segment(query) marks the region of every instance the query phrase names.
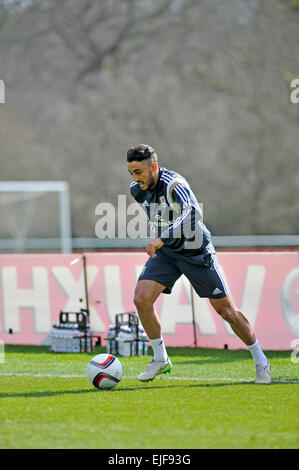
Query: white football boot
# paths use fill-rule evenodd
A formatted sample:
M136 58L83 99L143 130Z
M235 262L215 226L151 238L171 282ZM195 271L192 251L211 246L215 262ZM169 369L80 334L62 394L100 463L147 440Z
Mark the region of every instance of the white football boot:
M270 374L271 368L269 363L268 362L266 366L256 365L256 378L255 383L260 384L270 384L271 382L271 376Z
M169 358L168 357L166 361L157 361L153 359L149 364L149 365L146 370L137 377L139 381L145 382L152 381L158 375L163 374L170 373L172 369L172 364Z

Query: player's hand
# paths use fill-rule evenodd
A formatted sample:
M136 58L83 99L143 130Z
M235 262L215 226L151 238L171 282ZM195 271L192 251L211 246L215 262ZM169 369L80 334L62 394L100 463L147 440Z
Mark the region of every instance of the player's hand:
M148 243L146 250L147 254L152 258L155 258L156 256L155 251L161 247L165 243L159 238L158 238Z

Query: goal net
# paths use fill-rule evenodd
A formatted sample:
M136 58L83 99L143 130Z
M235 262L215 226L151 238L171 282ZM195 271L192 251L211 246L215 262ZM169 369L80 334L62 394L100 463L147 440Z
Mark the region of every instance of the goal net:
M30 250L49 250L60 251L67 253L72 251L71 224L68 183L62 181L9 181L0 183L0 247L1 251L17 252L22 252Z

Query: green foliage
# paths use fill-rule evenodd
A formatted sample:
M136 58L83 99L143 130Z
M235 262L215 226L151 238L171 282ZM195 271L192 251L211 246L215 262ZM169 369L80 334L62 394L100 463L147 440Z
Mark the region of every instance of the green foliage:
M0 419L1 423L0 448L132 448L291 448L298 447L298 389L299 373L297 365L290 362L290 351L267 352L273 371L273 382L270 386L254 384L255 370L249 351L212 350L197 348L167 348L173 363L173 373L146 384L138 382L136 375L144 368L149 357L120 358L125 375L115 389L107 391L100 391L92 387L86 376L86 366L93 355L105 351L101 348L89 354L60 354L49 352L46 347L31 347L5 346L5 363L0 365Z

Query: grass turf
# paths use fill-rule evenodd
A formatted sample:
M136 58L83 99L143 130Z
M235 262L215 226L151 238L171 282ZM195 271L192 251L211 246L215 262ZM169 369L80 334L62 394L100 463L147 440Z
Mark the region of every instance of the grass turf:
M5 349L5 361L0 367L0 448L5 449L167 449L284 449L299 448L299 422L298 407L299 365L290 361L290 351L267 351L267 357L271 363L273 380L271 385L254 385L255 367L248 351L215 350L196 348L167 348L173 364L172 373L160 376L148 384L139 383L136 377L152 357L140 357L120 358L125 373L121 381L113 390L101 391L94 388L87 379L86 370L89 360L96 354L106 351L99 347L92 353L70 354L53 353L45 347L7 345Z

